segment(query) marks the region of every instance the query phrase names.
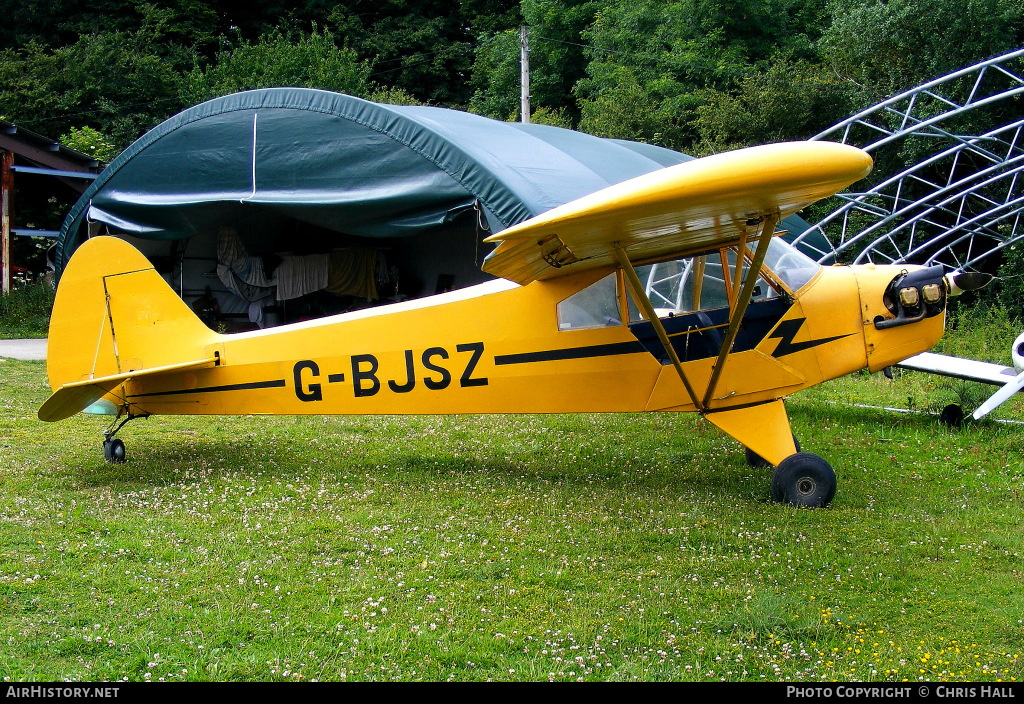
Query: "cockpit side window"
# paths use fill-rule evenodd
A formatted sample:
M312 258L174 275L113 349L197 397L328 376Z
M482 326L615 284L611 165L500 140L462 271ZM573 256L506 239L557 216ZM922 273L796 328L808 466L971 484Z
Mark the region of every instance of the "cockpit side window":
M728 307L733 303L752 257L751 248L746 248L743 259L744 267L737 278L736 265L739 248L735 246L699 255L638 266L636 272L659 318ZM632 296L626 293L622 272L618 270L557 304L558 330L588 329L621 325L624 313L632 324L644 319ZM818 264L784 241L773 238L751 295L751 302L767 300L794 292L808 282L820 268Z
M612 273L557 304L557 315L559 331L617 326L622 324L620 308L619 286L617 273Z

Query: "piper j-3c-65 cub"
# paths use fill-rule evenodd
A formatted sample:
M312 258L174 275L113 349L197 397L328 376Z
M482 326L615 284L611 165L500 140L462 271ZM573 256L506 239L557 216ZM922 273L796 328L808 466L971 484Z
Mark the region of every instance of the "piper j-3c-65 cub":
M774 501L825 507L835 494L835 474L824 458L798 450L782 400L790 393L866 367L875 372L931 347L942 336L946 298L968 284L962 274L943 275L941 267L873 266L821 267L773 235L780 219L865 177L871 169L871 157L856 148L831 142L771 144L697 159L635 178L552 210L486 238L497 245L482 267L498 279L457 291L259 331L222 335L204 325L135 248L117 237L93 237L78 249L60 279L49 336L48 375L54 392L38 411L42 421L58 421L82 411L115 415L103 446L108 460L124 461L124 443L113 435L131 418L162 414L438 414L695 411L747 447L748 461L775 465L770 487Z

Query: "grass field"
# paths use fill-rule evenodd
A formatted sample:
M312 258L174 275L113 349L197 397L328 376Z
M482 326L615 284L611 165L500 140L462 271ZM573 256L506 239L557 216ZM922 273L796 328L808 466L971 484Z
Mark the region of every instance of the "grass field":
M738 444L690 414L463 417L154 418L134 421L123 430L129 462L106 465L99 449L104 420L86 417L45 425L34 414L47 395L45 363L0 360L0 492L0 679L7 680L442 680L1019 681L1024 678L1023 424L988 422L952 432L926 413L900 413L863 406L897 406L925 411L976 393L923 375L854 375L790 398L792 425L804 448L828 458L840 477L836 500L825 510L801 510L769 503L769 472L748 467ZM1016 325L975 315L945 341L1006 362ZM1024 421L1024 405L1015 400L995 413L1001 419Z

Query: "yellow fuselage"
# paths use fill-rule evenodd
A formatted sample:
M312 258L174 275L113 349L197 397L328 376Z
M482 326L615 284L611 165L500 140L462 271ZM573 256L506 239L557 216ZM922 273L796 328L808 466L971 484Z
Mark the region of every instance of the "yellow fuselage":
M201 344L203 353L218 353L221 362L216 367L131 379L124 386L125 397L133 414L416 414L531 413L696 410L675 370L641 347L628 325L559 331L555 304L609 273L606 269L522 286L498 281L448 294L262 331L232 335L209 333ZM875 371L932 346L942 334L943 315L889 330L875 330L873 319L887 313L882 303L882 290L902 267L826 267L799 291L772 332L747 350L734 352L727 359L708 411L772 401L809 386L867 367ZM159 358L186 359L198 345L196 339L165 339L150 361L136 344L131 363L139 368L151 367ZM697 394L706 387L715 360L709 357L682 364Z

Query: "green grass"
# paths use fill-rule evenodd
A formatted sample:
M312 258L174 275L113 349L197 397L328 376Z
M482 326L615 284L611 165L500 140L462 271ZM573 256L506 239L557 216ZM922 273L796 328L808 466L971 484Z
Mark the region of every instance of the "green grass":
M16 288L6 294L0 295L0 339L37 338L46 338L49 323L50 314L54 299L54 290L51 284L43 281Z
M792 397L787 406L803 448L826 457L838 471L840 489L828 510L802 510L769 503L769 473L746 466L740 446L691 414L425 417L154 418L134 421L122 431L130 458L124 465L106 465L100 451L102 419L83 417L46 425L34 413L47 394L44 363L3 360L0 430L0 678L10 680L478 680L1020 681L1024 676L1023 425L990 422L951 432L926 413L900 413L862 406L939 407L943 381L924 375L854 375ZM995 412L1000 419L1024 420L1024 405L1017 399ZM955 337L986 336L990 323L958 329Z

